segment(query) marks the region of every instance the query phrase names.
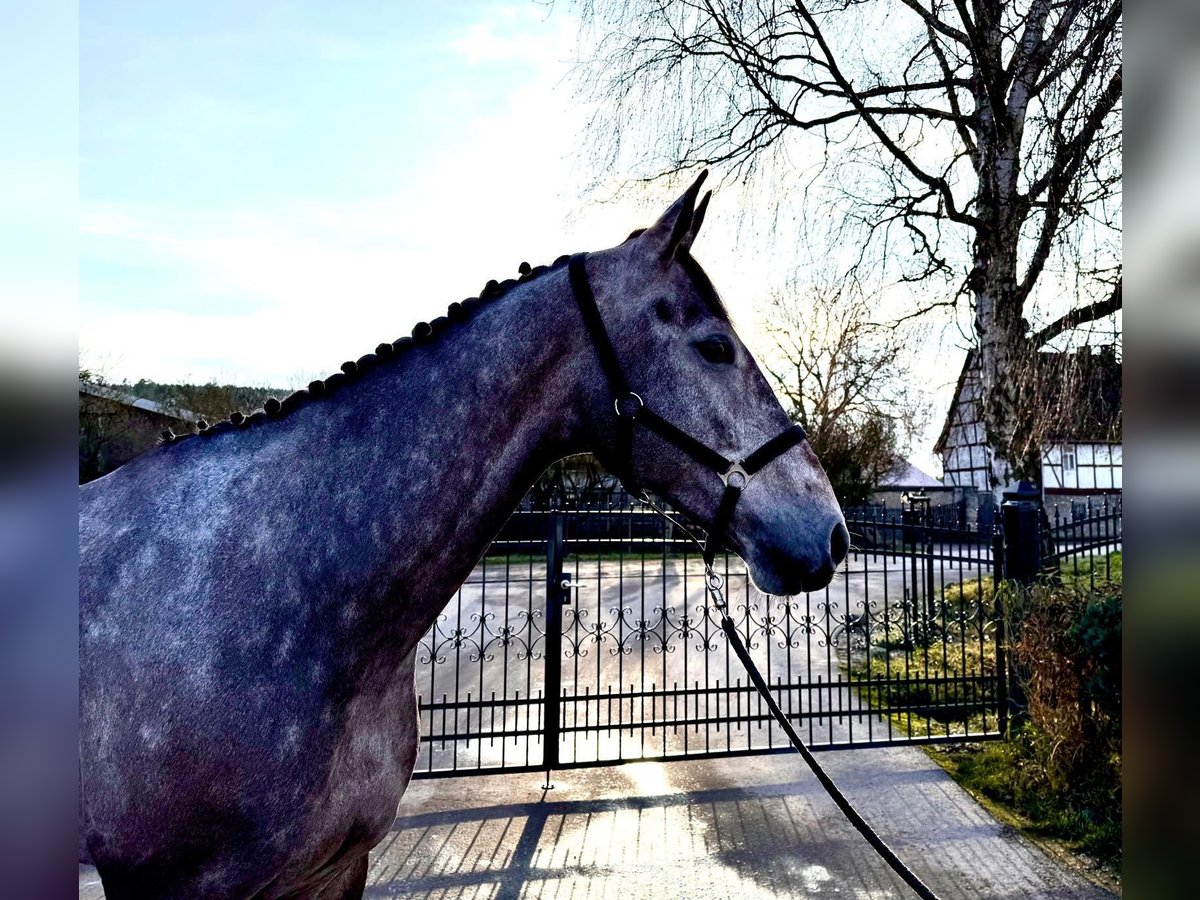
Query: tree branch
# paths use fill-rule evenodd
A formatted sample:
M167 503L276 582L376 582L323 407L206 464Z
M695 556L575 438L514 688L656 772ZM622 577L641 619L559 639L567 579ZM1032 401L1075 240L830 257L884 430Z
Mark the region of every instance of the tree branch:
M1047 172L1030 190L1027 200L1032 201L1044 190L1049 189L1045 215L1037 243L1026 272L1017 292L1018 302L1024 302L1044 267L1061 220L1063 201L1085 158L1086 152L1107 115L1114 108L1122 93L1122 72L1117 69L1078 133L1055 153Z
M946 84L945 93L952 111L957 116L956 127L958 134L969 154L973 156L978 151L970 129L970 117L964 114L961 108L955 88L961 80L953 78L953 71L946 55L936 38L933 28L929 28L928 35L930 48L943 74ZM962 86L968 87L968 82L962 82Z
M919 16L928 28L954 40L965 47L971 44L967 34L936 17L931 11L927 10L914 0L901 0L901 2Z
M1058 336L1083 324L1103 318L1114 313L1122 308L1122 287L1123 279L1117 281L1108 298L1073 310L1043 328L1031 337L1030 344L1035 349L1039 349Z
M1115 30L1116 24L1122 13L1122 3L1118 0L1110 5L1103 15L1093 22L1086 34L1071 52L1067 54L1052 67L1050 67L1054 49L1064 40L1078 13L1074 6L1061 18L1055 30L1046 42L1046 51L1043 59L1038 60L1037 73L1039 79L1034 88L1034 93L1039 94L1053 81L1058 79L1067 69L1086 54L1093 43L1108 36Z
M862 120L895 159L916 178L937 191L942 198L948 217L955 221L977 227L982 224L977 218L960 211L948 183L943 179L931 175L919 166L883 129L856 93L853 87L841 72L835 57L824 36L805 3L797 2L794 7L809 27L825 58L829 72L842 88L846 99L859 113Z

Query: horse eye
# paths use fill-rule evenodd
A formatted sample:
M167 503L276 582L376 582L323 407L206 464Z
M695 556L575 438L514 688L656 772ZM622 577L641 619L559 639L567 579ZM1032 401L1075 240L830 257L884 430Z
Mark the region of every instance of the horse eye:
M726 337L722 335L717 335L695 342L695 346L706 361L716 364L732 364L734 360L734 348L732 342Z

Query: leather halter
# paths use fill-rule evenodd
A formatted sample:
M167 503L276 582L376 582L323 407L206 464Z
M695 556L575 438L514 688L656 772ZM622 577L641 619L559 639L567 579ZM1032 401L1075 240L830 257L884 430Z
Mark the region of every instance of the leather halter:
M635 422L641 424L716 473L726 485L703 548L703 558L712 579L711 569L716 552L721 549L736 505L749 481L765 466L803 441L807 435L799 425L793 425L763 444L741 460L730 460L650 410L640 396L634 392L624 374L604 324L585 270L585 252L571 256L568 267L570 282L614 399L614 408L618 418L617 457L624 471L622 480L633 495L645 494L637 485L633 470L632 448Z

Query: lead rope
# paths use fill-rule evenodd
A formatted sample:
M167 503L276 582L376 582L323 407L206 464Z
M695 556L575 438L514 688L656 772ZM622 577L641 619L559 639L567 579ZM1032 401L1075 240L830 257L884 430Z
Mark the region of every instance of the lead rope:
M643 490L638 498L670 523L681 530L705 555L705 590L721 616L721 628L773 717L784 730L795 748L831 798L854 827L871 845L895 873L899 875L922 900L938 900L937 896L894 852L857 811L826 772L795 730L771 694L769 687L750 655L728 612L728 605L723 593L724 580L714 569L706 544L712 545L711 539L703 545L690 529L652 501Z

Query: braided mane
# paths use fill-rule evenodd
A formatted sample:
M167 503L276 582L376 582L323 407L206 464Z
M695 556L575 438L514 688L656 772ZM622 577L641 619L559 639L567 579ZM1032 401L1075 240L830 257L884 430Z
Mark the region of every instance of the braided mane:
M339 371L310 383L307 388L296 391L282 400L270 397L262 408L248 415L235 411L229 418L211 424L199 419L196 429L177 434L169 429L162 432L162 444L175 443L197 435L206 436L257 426L271 420L280 419L311 402L332 396L341 387L356 380L368 371L381 365L393 363L413 347L427 344L456 325L469 319L481 306L503 297L518 285L531 281L550 271L560 268L568 262L570 255L561 255L550 265L531 266L525 261L518 266L519 278L501 281L489 280L478 296L451 303L446 314L427 322L418 322L413 328L410 336L404 336L392 342L379 344L373 353L342 363Z

